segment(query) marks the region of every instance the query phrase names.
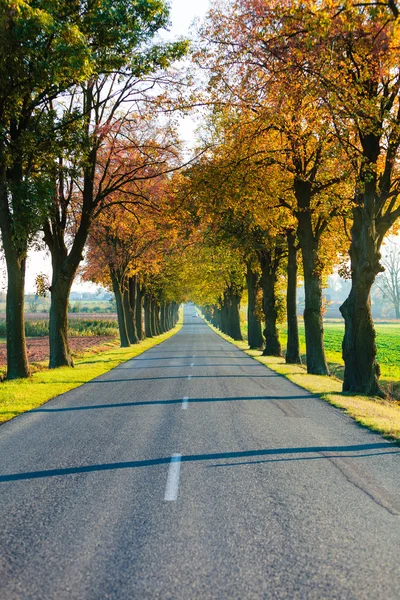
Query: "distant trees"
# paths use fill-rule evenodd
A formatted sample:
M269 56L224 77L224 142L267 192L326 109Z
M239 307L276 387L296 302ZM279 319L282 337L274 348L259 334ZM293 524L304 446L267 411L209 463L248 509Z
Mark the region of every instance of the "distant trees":
M381 292L384 298L394 310L394 315L396 319L400 319L400 250L397 244L389 244L386 251L383 256L381 263L384 268L383 272L379 274L376 280L376 285Z
M84 270L84 278L110 288L114 292L116 303L121 346L125 347L138 342L145 337L152 337L168 330L176 323L177 309L182 299L182 290L175 282L179 272L179 265L175 265L180 248L172 211L174 178L164 173L165 166L159 171L160 156L165 157L165 151L159 143L158 149L160 153L158 162L154 151L153 165L145 164L146 176L142 178L138 177L129 186L111 193L108 204L95 220L89 235L87 260ZM149 153L152 146L149 142L146 149ZM136 199L131 199L131 192Z

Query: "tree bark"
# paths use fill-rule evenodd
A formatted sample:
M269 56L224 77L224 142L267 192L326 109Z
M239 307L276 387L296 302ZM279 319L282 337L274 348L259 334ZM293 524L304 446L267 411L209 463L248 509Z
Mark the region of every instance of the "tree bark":
M25 270L26 260L17 256L17 253L8 251L6 254L7 270L7 275L8 279L7 286L6 309L7 345L7 379L11 380L19 378L25 378L29 376L30 372L27 354L24 324L24 298Z
M288 334L287 339L286 364L301 364L297 311L297 250L295 233L291 230L287 230L288 259L287 274L287 294L286 298L287 310L287 326Z
M155 333L154 332L153 328L152 305L151 300L147 292L144 295L144 306L145 328L145 336L148 338L153 337Z
M263 352L263 356L281 356L282 352L277 325L278 314L277 305L276 289L278 270L280 262L280 252L273 256L273 251L266 249L259 252L260 265L262 274L260 282L263 294L263 310L265 318L265 328L263 333L265 340L265 347Z
M228 334L228 327L227 312L227 308L225 299L225 295L224 297L219 304L221 304L220 315L220 328L223 333Z
M376 276L382 269L380 262L379 244L375 230L375 225L372 219L368 217L368 213L360 207L354 207L353 212L353 224L351 232L352 237L350 250L352 281L350 294L340 309L345 321L345 333L342 348L345 365L343 391L362 394L384 396L378 382L380 374L380 369L376 359L375 331L371 313L370 291ZM368 194L368 185L366 190Z
M74 277L64 273L62 269L54 268L53 262L53 273L51 287L51 300L49 324L49 335L50 353L49 368L56 368L62 366L73 366L73 361L69 345L68 332L68 310L69 296Z
M306 350L307 372L311 374L328 375L329 373L325 355L323 331L322 304L322 275L320 261L318 256L319 248L319 240L314 236L310 211L305 210L298 213L298 236L301 249L304 277L305 299L304 320L306 343Z
M144 300L144 292L140 283L139 276L135 275L132 279L134 280L134 286L136 291L135 296L135 301L136 305L135 310L136 331L139 340L143 340L145 337L143 322Z
M121 347L130 347L128 332L126 323L124 302L123 299L123 292L122 287L117 277L114 272L110 268L110 273L115 297L116 301L118 322L120 337L120 343Z
M0 225L2 237L2 244L5 256L7 269L7 288L6 311L7 343L7 379L26 378L30 375L27 353L24 324L24 295L27 243L22 241L17 245L13 236L12 219L9 209L5 167L3 163L0 175Z
M222 326L222 321L221 316L222 312L221 308L217 305L213 305L213 313L212 324L217 328L221 330Z
M247 265L246 277L248 296L248 310L247 314L248 324L248 341L250 349L263 349L263 339L261 322L256 313L256 306L258 286L258 282L259 278L257 273L253 271L249 262Z
M164 301L161 302L160 313L160 321L161 333L163 333L167 332L169 328L167 322L167 303Z
M131 344L137 344L139 340L138 339L136 331L136 327L134 311L132 308L132 303L134 308L135 306L134 298L131 302L130 293L130 285L128 280L128 287L124 286L123 292L123 296L124 310L127 329L128 334L128 338Z
M173 302L173 319L174 327L176 326L179 320L179 304L175 302Z
M241 332L240 321L240 305L241 295L235 292L232 287L228 287L224 293L224 305L226 324L225 322L226 329L225 333L237 341L242 341L243 339Z
M160 333L158 322L158 306L154 298L153 297L150 301L151 307L151 313L152 329L154 333L155 336L159 335Z

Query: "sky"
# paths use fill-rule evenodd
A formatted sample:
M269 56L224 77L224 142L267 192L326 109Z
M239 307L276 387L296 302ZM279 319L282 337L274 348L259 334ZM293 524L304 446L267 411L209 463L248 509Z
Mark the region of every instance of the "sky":
M162 38L170 40L181 36L185 37L189 35L189 31L190 27L195 20L204 17L208 9L210 4L209 0L174 0L170 1L171 9L170 17L172 25L169 32L163 32ZM44 252L31 252L28 257L26 277L26 293L30 293L34 291L35 285L35 279L38 273L46 273L49 277L51 274L51 264L49 254ZM193 137L193 133L195 126L194 122L188 117L181 119L180 128L180 133L183 140L189 141ZM73 291L94 291L99 287L88 283L83 283L77 278L72 288Z

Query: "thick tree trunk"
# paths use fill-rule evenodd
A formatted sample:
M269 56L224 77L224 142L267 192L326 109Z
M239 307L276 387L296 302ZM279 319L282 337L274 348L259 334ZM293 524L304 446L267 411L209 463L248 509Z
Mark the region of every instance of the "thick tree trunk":
M161 322L161 302L160 304L156 302L156 325L157 335L161 335L163 332Z
M134 276L136 292L135 297L135 301L136 305L135 312L136 330L137 334L139 340L143 340L145 337L143 322L144 300L144 292L140 284L139 278L138 276Z
M25 268L26 262L24 258L19 258L16 253L9 250L6 253L7 271L8 280L7 285L6 312L7 342L7 379L25 378L30 375L27 353L24 324L24 300Z
M148 338L152 337L156 334L153 329L153 325L152 304L149 295L145 292L144 299L144 306L145 328L145 336Z
M241 332L240 321L240 304L241 296L233 291L233 289L229 287L224 293L224 307L226 314L226 329L225 333L237 341L242 341L243 339Z
M325 355L323 332L322 303L322 276L319 257L318 258L319 246L318 240L315 239L312 226L311 215L309 211L299 212L298 221L298 236L301 249L303 266L305 295L304 324L305 328L307 372L311 374L328 375L329 373Z
M7 342L7 379L25 378L30 375L27 353L24 324L24 294L27 244L22 242L18 249L13 236L12 223L13 219L10 213L7 182L6 181L6 171L3 160L0 175L0 224L2 239L2 245L5 255L7 270L7 289L6 312Z
M307 372L311 374L328 375L329 373L325 355L323 333L322 302L322 281L321 276L313 267L315 262L311 255L313 254L313 250L302 249L304 277L305 299L304 319L306 346Z
M247 314L248 324L248 341L250 349L262 349L263 345L262 328L261 322L256 313L257 305L256 307L257 302L258 280L259 279L258 274L253 271L250 264L247 264L246 278L248 295L248 310Z
M123 294L124 311L127 330L128 334L128 338L131 344L134 344L138 343L138 339L136 331L136 327L134 311L132 309L132 303L130 297L130 285L128 288L124 287ZM133 299L133 307L135 305Z
M160 311L160 321L161 333L163 333L167 332L169 328L167 322L167 303L164 301L161 302Z
M265 328L263 333L265 340L265 347L263 352L263 356L281 356L282 352L277 325L278 316L276 290L277 276L279 266L280 258L272 256L272 252L267 249L259 253L259 257L262 274L260 282L263 294L263 310L265 318Z
M227 312L227 308L225 300L225 295L224 298L221 302L220 317L220 328L223 333L228 334L228 325Z
M123 299L123 292L120 284L116 275L111 272L110 271L116 303L117 309L117 314L120 337L120 343L121 347L130 347L128 332L126 323L124 302Z
M65 274L61 269L55 269L53 264L53 273L51 287L51 300L49 324L49 337L50 353L49 368L57 368L63 366L73 366L73 361L69 345L68 334L68 307L70 290L73 282L74 276L69 274Z
M212 324L217 328L221 330L222 330L222 317L221 319L222 310L219 306L215 305L213 307L213 313Z
M153 331L155 336L159 335L160 333L158 322L158 306L155 300L151 298L151 313L152 329Z
M288 333L287 340L286 363L291 364L301 364L298 327L297 308L297 253L295 233L289 229L287 232L288 258L287 275L287 294L286 298L287 304L287 327Z
M168 331L172 329L173 325L172 324L172 317L171 319L172 307L171 302L167 302L165 306L165 318L166 326Z
M375 331L371 313L370 290L377 274L381 271L379 247L374 224L365 211L358 207L353 210L352 240L350 249L352 280L352 286L349 296L340 308L342 314L345 320L345 333L342 348L345 365L343 391L363 394L385 396L378 383L380 369L376 359Z
M180 305L178 303L174 302L173 305L173 313L174 319L173 317L174 326L174 328L177 324L179 320L179 307Z

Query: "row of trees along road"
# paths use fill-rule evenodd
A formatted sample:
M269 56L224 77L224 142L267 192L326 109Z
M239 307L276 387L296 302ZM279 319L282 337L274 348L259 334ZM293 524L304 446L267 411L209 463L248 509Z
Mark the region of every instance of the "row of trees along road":
M157 32L168 25L169 8L163 0L136 2L125 0L82 1L50 0L43 1L5 0L1 6L0 72L2 83L0 94L0 227L7 268L7 378L12 379L29 375L24 329L24 288L26 257L29 247L38 240L38 231L51 254L53 271L51 284L50 339L50 367L72 364L67 337L67 308L70 289L80 263L91 226L106 205L110 194L144 177L149 166L161 173L177 167L166 163L166 152L176 156L172 148L174 140L163 141L152 132L144 133L137 123L155 118L156 110L148 107L157 100L155 91L163 90L170 77L166 70L172 62L187 53L187 43L183 41L164 44L153 41ZM132 206L139 200L127 192L122 201Z
M143 337L141 314L145 309L145 334L152 335L175 323L178 303L190 297L203 306L211 320L236 339L241 339L239 308L243 292L248 296L249 344L267 354L282 354L277 323L286 308L288 331L287 362L300 362L296 305L298 270L305 283L305 326L308 373L328 375L323 336L323 281L337 264L351 280L351 292L341 308L345 323L343 357L345 362L344 391L382 395L370 303L371 284L383 269L380 249L386 234L395 232L400 214L399 150L400 146L400 20L396 0L361 3L350 0L222 0L214 4L199 31L192 56L197 76L185 78L192 92L181 109L198 103L204 107L198 158L183 171L180 145L173 127L165 115L176 110L181 81L170 65L189 50L186 41L159 44L154 35L168 24L168 8L164 0L132 1L5 0L1 6L0 177L0 226L8 273L7 312L8 379L28 376L23 317L25 264L28 248L44 242L52 257L50 332L50 367L72 365L67 328L67 308L70 289L87 247L86 279L103 283L115 292L122 345L133 343Z
M130 191L143 200L143 206L135 206L135 211L130 211L117 200L121 192L113 192L107 206L96 220L89 235L88 252L84 273L84 279L100 284L113 290L116 300L121 346L126 347L147 337L152 337L171 329L177 322L179 305L184 300L180 276L180 269L182 242L174 215L176 211L171 209L176 178L164 175L151 178L148 171L145 179L136 181ZM144 330L142 320L144 310Z
M221 147L209 162L225 163L218 180L226 176L231 187L229 194L216 195L219 215L225 198L229 199L227 219L229 227L222 230L232 237L231 228L237 226L248 240L248 220L252 221L251 232L268 232L267 253L272 247L275 258L284 234L289 229L295 234L301 255L305 290L305 321L308 373L328 374L323 342L321 282L324 272L335 253L337 258L343 250L341 239L348 233L350 239L346 247L350 261L351 293L340 309L346 322L342 356L345 362L344 391L381 395L374 330L370 307L370 291L377 274L382 270L380 248L386 234L392 230L399 217L400 74L399 13L396 1L374 2L295 0L238 0L228 4L221 2L211 11L200 33L196 63L209 75L205 101L212 105L210 135ZM266 260L262 278L264 288L270 273L273 277L276 261ZM254 205L260 195L265 205L261 210L263 218L261 226L256 221ZM264 289L264 312L272 312L273 298L267 299ZM271 325L267 344L277 337ZM260 257L259 237L253 251ZM274 225L272 230L264 215L270 215Z

